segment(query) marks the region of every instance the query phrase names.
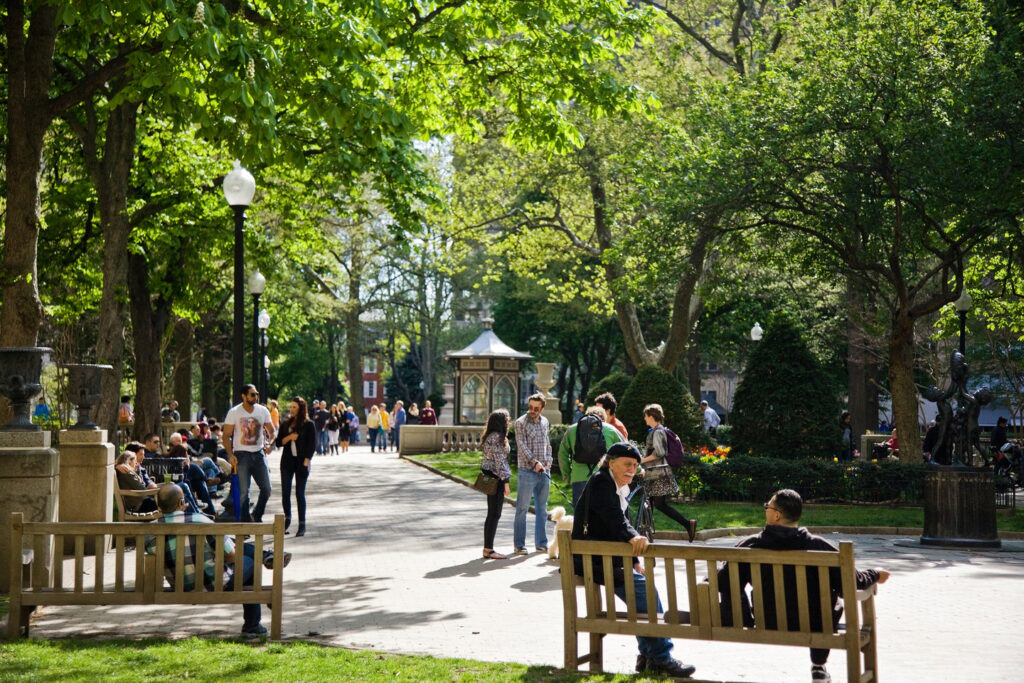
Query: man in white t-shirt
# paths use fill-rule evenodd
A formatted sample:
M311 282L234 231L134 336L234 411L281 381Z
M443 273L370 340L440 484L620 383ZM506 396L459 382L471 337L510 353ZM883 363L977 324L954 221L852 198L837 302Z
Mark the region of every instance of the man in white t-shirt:
M223 423L223 441L230 463L237 469L241 506L241 522L261 522L271 491L270 473L265 456L272 448L276 432L268 409L258 403L259 395L253 384L247 384L242 387L241 402L230 409ZM256 504L250 513L248 496L252 476L260 490Z

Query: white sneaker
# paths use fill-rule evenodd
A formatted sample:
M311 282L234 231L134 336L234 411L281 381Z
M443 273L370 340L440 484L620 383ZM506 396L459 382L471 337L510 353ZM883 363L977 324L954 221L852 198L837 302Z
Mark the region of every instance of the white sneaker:
M812 665L811 671L812 683L831 683L832 680L824 665Z

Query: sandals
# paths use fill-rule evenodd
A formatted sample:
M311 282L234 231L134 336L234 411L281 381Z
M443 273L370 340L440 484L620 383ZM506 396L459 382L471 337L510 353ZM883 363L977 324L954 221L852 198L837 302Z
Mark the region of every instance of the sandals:
M497 560L501 560L508 559L506 555L493 550L483 551L483 558L486 559Z

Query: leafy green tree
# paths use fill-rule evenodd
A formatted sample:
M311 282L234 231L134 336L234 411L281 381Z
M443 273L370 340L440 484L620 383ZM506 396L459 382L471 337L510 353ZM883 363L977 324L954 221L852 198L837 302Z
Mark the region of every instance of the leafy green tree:
M770 60L771 68L745 102L752 115L736 122L754 124L758 132L750 138L737 127L735 138L751 163L749 191L745 203L756 214L751 223L765 226L768 238L777 242L794 261L850 276L860 290L871 294L887 318L888 381L892 392L894 420L901 428L901 454L910 459L920 452L917 391L914 380L916 324L960 295L965 256L997 226L1011 220L1018 208L1019 165L1015 161L1016 137L1003 127L986 121L995 105L993 87L1004 82L986 63L991 47L991 32L983 2L946 3L934 0L848 1L831 9L804 14L793 49Z
M754 350L735 394L731 416L733 447L739 451L778 458L832 457L839 445L839 405L835 383L822 369L803 337L803 332L787 315L777 314L768 321L763 338Z
M697 403L683 385L669 373L658 366L651 365L640 368L620 400L619 408L616 414L625 425L633 440L643 442L648 429L644 419L643 410L646 405L656 403L661 405L665 416L664 424L675 432L684 444L694 444L702 441L702 417L699 412Z

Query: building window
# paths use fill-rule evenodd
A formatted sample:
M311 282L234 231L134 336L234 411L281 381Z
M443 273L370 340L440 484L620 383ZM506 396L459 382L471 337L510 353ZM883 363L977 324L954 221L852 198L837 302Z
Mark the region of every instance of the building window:
M516 415L515 404L515 388L510 379L506 377L501 377L497 382L493 391L493 407L495 410L499 408L504 408L509 411L510 415Z
M485 424L488 412L486 383L478 376L473 375L462 386L460 421L464 423L477 424Z
M364 381L363 392L364 398L371 399L375 399L377 392L377 382L367 380L369 381Z
M377 359L374 357L365 357L364 360L364 365L363 372L373 374L377 374Z

